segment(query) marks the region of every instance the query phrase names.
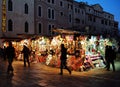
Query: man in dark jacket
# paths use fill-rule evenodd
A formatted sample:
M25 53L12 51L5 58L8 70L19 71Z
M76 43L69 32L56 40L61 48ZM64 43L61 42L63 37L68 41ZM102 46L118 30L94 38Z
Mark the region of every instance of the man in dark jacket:
M108 66L108 62L109 54L109 47L110 46L106 45L105 50L105 61L106 67L105 68L109 67Z
M22 54L23 52L24 62L24 67L26 67L26 60L28 64L28 67L30 67L29 57L30 53L30 52L29 48L25 45L23 47Z
M15 57L15 49L12 45L12 42L10 40L8 43L9 45L6 49L6 55L8 60L8 64L7 73L9 74L11 71L13 74L13 70L14 70L12 65L14 57Z
M115 71L115 66L114 61L116 58L116 54L115 49L112 49L112 46L109 46L108 49L108 54L109 52L108 57L108 63L107 68L108 72L110 68L110 64L112 64L113 71Z
M63 73L63 68L67 69L69 73L70 74L71 74L71 70L67 67L67 61L66 63L67 57L67 50L64 46L64 44L61 44L61 54L60 61L61 59L60 71L60 75L64 74Z

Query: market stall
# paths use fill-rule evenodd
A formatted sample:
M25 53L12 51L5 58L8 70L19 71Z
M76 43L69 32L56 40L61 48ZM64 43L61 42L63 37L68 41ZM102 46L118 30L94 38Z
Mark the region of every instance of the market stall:
M67 30L61 29L56 29L53 31L60 33L60 34L51 38L43 36L37 36L37 38L33 39L30 38L21 40L20 42L14 43L14 46L17 47L17 51L16 49L18 56L18 60L22 60L23 58L22 54L21 53L22 48L24 43L27 43L30 50L31 50L30 61L36 63L42 63L49 66L56 67L60 67L60 54L61 56L60 49L61 51L60 46L62 44L64 44L67 49L67 63L69 67L73 70L78 71L82 71L91 69L97 67L104 67L105 65L105 61L104 57L105 53L105 48L106 44L112 45L113 44L115 45L116 42L107 38L103 38L102 36L93 36L80 34L79 32Z

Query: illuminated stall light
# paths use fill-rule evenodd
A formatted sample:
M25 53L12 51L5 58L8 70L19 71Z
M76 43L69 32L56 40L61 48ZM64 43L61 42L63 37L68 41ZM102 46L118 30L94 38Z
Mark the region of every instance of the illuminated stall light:
M73 41L74 37L73 35L68 35L64 38L66 38L66 40L71 41Z
M40 46L41 45L45 45L46 43L44 39L40 40L42 41L39 41Z

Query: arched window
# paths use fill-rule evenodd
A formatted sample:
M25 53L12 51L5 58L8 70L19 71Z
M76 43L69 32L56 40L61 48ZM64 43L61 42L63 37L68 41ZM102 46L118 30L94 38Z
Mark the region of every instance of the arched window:
M49 8L48 11L48 18L50 19L54 19L55 17L55 11L54 10Z
M8 0L8 11L12 11L13 9L13 5L12 0Z
M38 31L40 34L42 30L42 26L40 22L38 25Z
M29 29L29 27L28 22L25 22L25 32L27 33Z
M8 21L8 31L13 31L13 23L11 19L9 20Z
M41 6L39 6L38 9L38 16L41 17Z
M25 4L24 9L25 14L28 14L28 6L29 5Z
M51 16L51 9L48 9L48 17L50 20Z

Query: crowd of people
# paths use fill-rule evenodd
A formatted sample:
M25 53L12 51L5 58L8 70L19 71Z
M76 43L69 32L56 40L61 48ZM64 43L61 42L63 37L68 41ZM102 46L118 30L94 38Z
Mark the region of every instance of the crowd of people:
M3 49L4 48L0 48L0 58L4 58L2 59L6 61L7 60L8 61L7 74L13 74L14 69L12 64L13 64L14 59L16 59L16 51L14 47L15 46L13 46L11 41L8 41L7 43L7 47ZM30 49L28 48L26 42L23 46L23 50L20 52L23 53L24 57L23 56L24 62L24 67L26 67L26 61L28 63L28 67L30 67L29 57L30 53Z

